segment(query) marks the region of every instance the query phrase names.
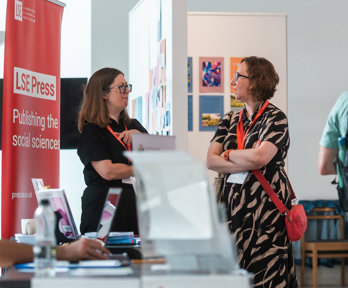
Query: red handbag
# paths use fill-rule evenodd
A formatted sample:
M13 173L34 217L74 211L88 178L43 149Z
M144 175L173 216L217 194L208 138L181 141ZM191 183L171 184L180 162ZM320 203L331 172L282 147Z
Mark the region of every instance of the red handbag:
M260 170L252 170L254 174L274 203L281 214L286 216L285 221L288 237L290 241L297 241L301 239L307 227L307 219L305 211L302 204L297 205L293 205L289 211L284 205L274 191ZM292 200L296 199L296 198L289 180L288 180L291 193Z

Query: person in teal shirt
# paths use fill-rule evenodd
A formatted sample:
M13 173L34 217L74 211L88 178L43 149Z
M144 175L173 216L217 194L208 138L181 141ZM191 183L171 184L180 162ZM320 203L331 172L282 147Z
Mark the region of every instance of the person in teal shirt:
M324 175L337 174L335 164L334 166L334 161L338 154L339 150L338 143L338 139L341 137L345 137L347 132L348 112L348 91L341 93L335 104L331 110L322 135L320 142L320 147L318 160L318 164L319 174ZM345 159L341 159L342 161Z

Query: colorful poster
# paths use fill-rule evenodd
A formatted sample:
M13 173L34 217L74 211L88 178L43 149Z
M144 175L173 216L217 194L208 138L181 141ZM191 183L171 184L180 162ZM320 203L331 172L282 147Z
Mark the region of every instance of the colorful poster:
M4 85L3 94L2 165L2 205L1 214L2 238L8 238L20 232L20 219L25 218L32 218L37 202L32 184L31 178L42 178L46 184L55 187L59 187L60 111L60 35L63 7L50 1L34 0L8 0L7 7L5 42Z
M211 92L224 93L224 57L199 57L199 65L200 69L199 74L199 93Z
M188 131L193 131L193 97L192 95L188 95Z
M166 82L166 39L162 39L160 42L160 83L162 84Z
M222 118L224 114L224 96L205 96L200 95L199 98L199 131L215 131Z
M187 67L188 71L187 70L188 76L187 74L188 89L188 93L192 93L193 91L193 79L192 70L193 72L192 67L192 57L188 57Z
M142 102L143 98L144 97L140 96L136 98L135 99L135 109L134 118L140 120L138 121L142 121Z
M242 57L231 57L230 60L230 84L235 76L235 72L236 73L241 61L244 58ZM233 95L234 97L235 90L231 84L230 86L230 91Z

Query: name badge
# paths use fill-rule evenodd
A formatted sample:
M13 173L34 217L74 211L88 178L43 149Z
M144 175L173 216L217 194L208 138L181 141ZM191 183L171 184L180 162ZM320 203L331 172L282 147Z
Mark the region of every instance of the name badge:
M248 172L246 171L244 172L234 173L230 174L230 175L227 179L227 183L243 184L248 174Z
M125 184L132 184L131 178L130 177L128 178L122 179L122 183Z

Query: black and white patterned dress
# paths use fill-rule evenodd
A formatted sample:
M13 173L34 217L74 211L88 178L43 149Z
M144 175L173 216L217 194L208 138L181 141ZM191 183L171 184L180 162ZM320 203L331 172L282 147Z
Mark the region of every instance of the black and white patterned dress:
M291 244L287 236L284 218L279 212L274 204L252 172L250 170L243 184L225 183L229 174L224 175L224 185L222 190L218 195L218 201L224 202L226 206L228 223L231 231L235 233L240 267L254 274L254 285L259 288L282 287L297 287L297 282ZM290 142L286 115L279 109L270 103L265 110L250 129L246 136L244 149L252 148L258 140L272 142L278 149L276 156L265 166L260 169L282 202L290 209L291 203L291 195L283 168ZM211 141L221 143L224 151L231 149L237 149L237 128L239 117L239 113L243 113L242 122L246 132L259 110L255 111L250 120L246 115L245 107L241 112L231 112L225 115Z

